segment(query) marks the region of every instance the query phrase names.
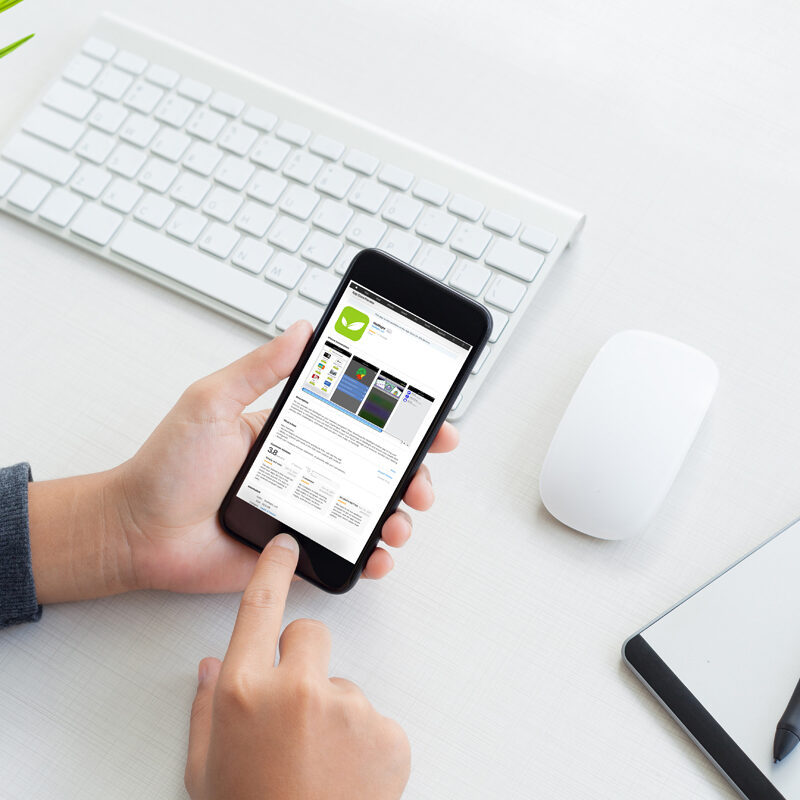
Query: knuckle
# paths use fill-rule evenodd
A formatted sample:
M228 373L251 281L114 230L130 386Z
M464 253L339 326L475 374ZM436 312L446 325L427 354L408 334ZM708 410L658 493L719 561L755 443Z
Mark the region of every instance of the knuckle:
M295 701L301 706L307 706L316 705L321 698L321 689L318 682L310 673L299 669L293 678L292 685L292 694Z
M290 635L305 636L313 636L330 640L330 632L327 626L322 622L318 620L307 618L301 618L293 621L286 627L285 631L290 633Z
M279 597L275 590L268 586L260 586L247 589L242 598L242 607L262 611L275 609L279 602Z
M250 714L255 710L258 704L258 689L257 682L240 669L236 671L221 676L217 687L219 710L222 714L231 714L236 717L242 714Z
M396 759L401 763L410 762L411 751L410 742L406 733L399 723L390 719L385 719L383 734L385 740L387 751L393 753Z

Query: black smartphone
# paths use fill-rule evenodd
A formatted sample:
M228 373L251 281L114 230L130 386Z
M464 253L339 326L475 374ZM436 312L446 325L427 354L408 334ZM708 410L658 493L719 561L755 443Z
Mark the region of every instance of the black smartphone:
M297 574L330 592L341 593L353 587L379 540L384 521L395 510L491 333L491 318L484 307L378 250L364 250L355 256L280 397L223 502L219 516L225 532L259 551L282 530L291 533L301 545Z

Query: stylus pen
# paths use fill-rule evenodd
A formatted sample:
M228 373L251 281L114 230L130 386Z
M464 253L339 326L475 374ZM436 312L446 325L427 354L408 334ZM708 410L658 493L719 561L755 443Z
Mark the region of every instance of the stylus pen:
M776 763L780 761L788 755L800 741L800 683L799 681L777 726L773 746L773 756Z

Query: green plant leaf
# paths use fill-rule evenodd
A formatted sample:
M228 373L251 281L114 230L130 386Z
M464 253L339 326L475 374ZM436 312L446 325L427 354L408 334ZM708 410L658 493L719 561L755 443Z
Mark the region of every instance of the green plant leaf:
M0 13L9 9L17 4L23 0L0 0Z
M32 38L36 34L31 34L14 43L0 49L0 58L1 58L10 53Z

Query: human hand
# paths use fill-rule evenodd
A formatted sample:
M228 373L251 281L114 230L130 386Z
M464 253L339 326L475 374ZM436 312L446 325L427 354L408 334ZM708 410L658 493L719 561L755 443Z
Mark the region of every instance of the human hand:
M246 585L258 558L257 553L223 533L217 518L218 507L267 418L268 412L243 413L245 408L292 371L311 333L309 324L301 321L273 340L189 387L141 448L129 461L107 472L29 484L30 541L37 598L41 604L79 600L147 587L187 592L216 592L239 591ZM423 463L408 488L403 499L412 509L427 510L434 500L429 471ZM411 518L400 509L387 519L381 532L384 544L400 548L411 536ZM371 554L363 574L370 579L384 577L394 565L388 551L379 547ZM457 430L445 422L433 444L431 452L448 452L457 445Z
M209 657L199 663L199 684L192 710L185 781L191 800L305 800L324 797L328 800L395 800L401 796L411 770L409 741L399 724L377 713L358 687L346 680L328 677L331 644L328 629L320 622L303 618L290 623L279 637L286 597L299 554L294 538L282 533L268 543L245 590L224 662ZM274 666L279 641L281 662Z
M245 414L243 409L292 372L311 333L309 323L299 322L278 337L230 365L190 386L134 457L120 467L117 477L126 545L129 550L134 585L187 592L221 592L242 590L251 575L259 554L223 533L216 514L228 489L267 418L268 411ZM403 500L412 508L425 511L434 502L429 470L423 465L408 487ZM411 518L401 509L388 518L382 530L382 540L391 547L401 547L411 535ZM379 547L369 558L363 575L370 578L382 578L391 570L394 561L386 550ZM445 422L431 449L435 452L447 452L457 445L457 431Z

